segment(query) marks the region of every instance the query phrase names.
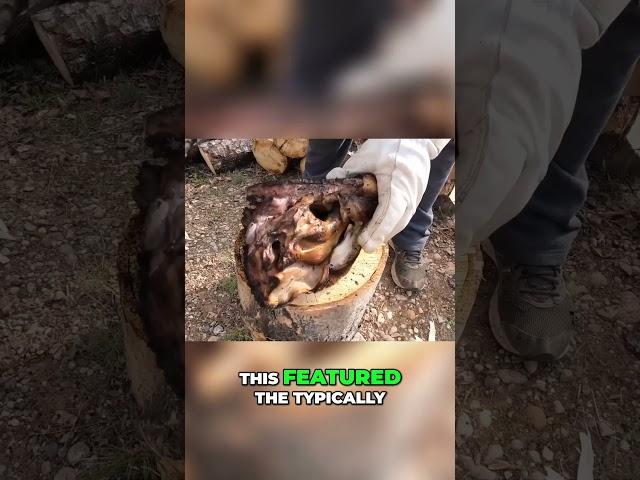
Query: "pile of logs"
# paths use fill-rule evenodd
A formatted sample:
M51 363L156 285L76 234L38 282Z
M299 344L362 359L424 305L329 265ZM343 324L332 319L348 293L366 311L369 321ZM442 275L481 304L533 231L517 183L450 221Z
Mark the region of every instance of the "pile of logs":
M185 139L185 155L188 160L197 160L201 158L213 173L222 173L249 165L256 162L264 169L275 174L282 174L293 166L297 166L303 173L309 143L308 139L296 138L287 139L283 138L263 139Z

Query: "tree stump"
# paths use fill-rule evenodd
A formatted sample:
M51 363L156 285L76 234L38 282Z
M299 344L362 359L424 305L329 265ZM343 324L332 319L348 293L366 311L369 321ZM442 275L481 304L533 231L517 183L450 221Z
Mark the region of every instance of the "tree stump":
M118 248L119 315L122 322L127 370L131 385L131 390L138 406L142 412L151 415L159 413L164 407L168 398L173 398L175 394L167 383L164 373L158 366L155 352L151 348L138 307L139 303L140 277L139 272L138 256L142 249L141 242L141 234L143 222L139 216L134 216L130 221L124 237Z
M259 305L252 293L245 275L242 259L242 249L245 235L241 232L236 241L235 249L236 271L239 297L242 308L246 315L245 320L254 340L346 341L351 340L357 331L367 306L373 295L383 273L388 255L388 247L384 245L374 253L369 254L361 250L354 263L338 276L335 276L327 287L294 298L289 304L273 309Z

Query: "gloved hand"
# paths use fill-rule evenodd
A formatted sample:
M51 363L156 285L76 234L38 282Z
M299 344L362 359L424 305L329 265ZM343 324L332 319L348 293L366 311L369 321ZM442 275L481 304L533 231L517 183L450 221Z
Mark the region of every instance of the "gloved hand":
M414 214L427 186L430 168L430 160L436 157L449 141L449 139L372 139L366 141L357 152L343 166L332 170L327 174L327 179L340 178L358 174L369 173L376 175L379 202L372 218L358 238L358 242L365 251L371 253L405 228Z

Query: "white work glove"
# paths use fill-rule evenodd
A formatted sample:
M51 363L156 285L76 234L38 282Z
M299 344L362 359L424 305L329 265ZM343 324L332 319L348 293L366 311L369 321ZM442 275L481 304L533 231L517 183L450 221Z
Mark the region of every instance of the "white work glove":
M529 200L545 174L572 116L580 78L582 49L592 46L630 0L573 0L551 1L527 0L499 0L479 3L473 0L461 0L456 3L456 62L460 62L456 77L456 99L458 131L456 237L456 251L463 254L470 245L480 242L519 213Z
M450 140L448 139L372 139L364 142L360 148L343 166L332 170L327 174L328 179L340 178L367 173L375 174L378 191L378 206L373 216L358 238L358 242L365 251L371 253L405 228L414 214L427 186L430 168L430 160L436 157Z

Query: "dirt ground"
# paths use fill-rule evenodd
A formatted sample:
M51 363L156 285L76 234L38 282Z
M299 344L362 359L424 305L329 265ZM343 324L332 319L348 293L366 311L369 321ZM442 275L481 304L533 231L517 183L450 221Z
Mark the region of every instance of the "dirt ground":
M142 436L144 428L129 389L123 354L122 333L117 310L116 248L128 219L135 207L130 195L138 165L150 154L143 144L143 116L182 97L182 74L170 60L158 60L108 80L88 82L72 88L64 83L45 59L25 64L0 66L0 218L14 241L0 238L0 479L156 478L155 453L163 450L161 434Z
M186 258L186 313L185 336L188 341L249 340L250 336L245 326L237 294L233 252L235 239L241 227L240 220L245 203L244 190L248 185L276 178L256 165L221 175L213 175L202 162L188 167L186 178L186 229L188 236ZM394 286L389 271L394 253L391 253L382 279L366 311L356 339L361 340L424 340L428 338L430 320L434 322L437 340L452 340L454 336L454 216L443 209L437 209L431 238L426 248L429 277L426 289L416 295ZM292 177L299 175L296 170L286 174Z
M501 349L492 337L488 324L487 310L495 279L493 265L485 267L485 279L463 336L457 347L456 370L456 395L458 475L462 478L487 479L575 479L580 451L579 432L590 432L595 458L594 478L602 480L630 480L639 478L640 432L640 357L634 355L626 342L639 337L640 253L640 189L596 176L593 180L587 203L581 214L583 228L575 244L566 271L568 288L574 294L575 312L575 344L567 356L555 364L524 363ZM544 477L550 467L563 477Z

